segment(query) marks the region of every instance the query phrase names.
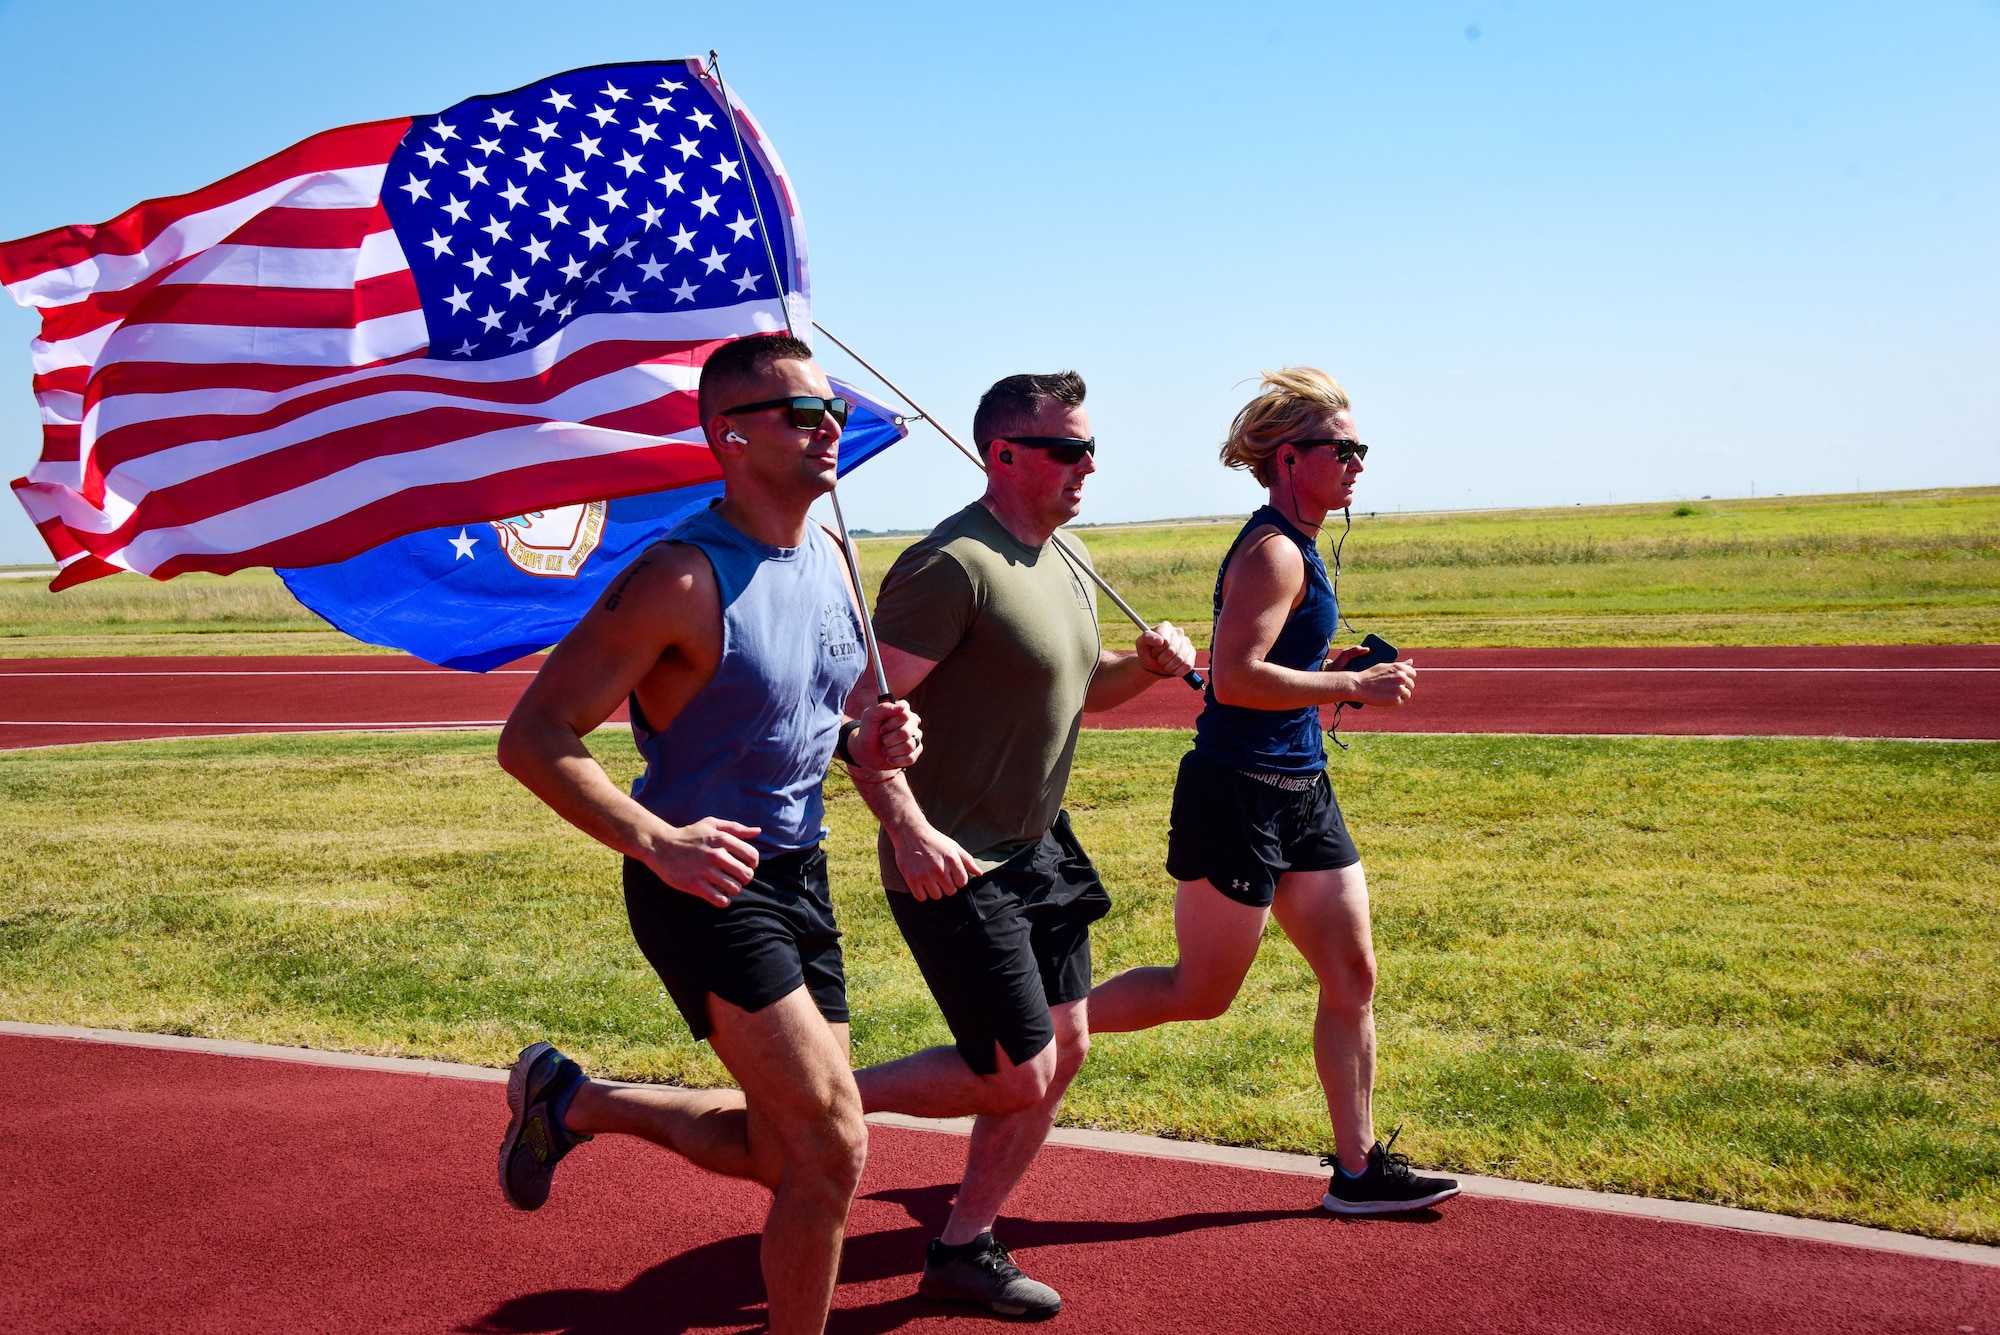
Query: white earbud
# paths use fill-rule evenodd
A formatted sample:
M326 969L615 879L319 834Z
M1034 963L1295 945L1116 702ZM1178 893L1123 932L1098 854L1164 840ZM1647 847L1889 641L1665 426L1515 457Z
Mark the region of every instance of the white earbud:
M728 442L741 445L747 444L747 440L739 434L733 431L728 431L725 435L724 439Z

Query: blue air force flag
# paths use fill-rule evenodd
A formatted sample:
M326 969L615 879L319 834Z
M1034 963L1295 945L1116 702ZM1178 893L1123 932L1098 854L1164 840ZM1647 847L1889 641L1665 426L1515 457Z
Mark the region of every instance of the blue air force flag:
M336 564L277 571L296 598L338 628L365 642L396 648L442 666L482 672L553 645L581 618L618 571L675 525L722 494L721 482L706 482L648 494L536 510L484 523L447 526L399 538ZM840 440L840 475L845 475L908 433L902 417L837 380L833 390L855 405Z

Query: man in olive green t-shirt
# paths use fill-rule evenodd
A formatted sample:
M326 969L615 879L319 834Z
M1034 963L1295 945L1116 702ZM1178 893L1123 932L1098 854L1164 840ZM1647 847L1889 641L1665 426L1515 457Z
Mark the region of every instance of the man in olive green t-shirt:
M892 912L957 1042L856 1072L865 1110L939 1117L976 1115L966 1172L945 1232L928 1247L920 1295L974 1303L1010 1316L1053 1316L1061 1307L1056 1291L1022 1275L990 1233L994 1220L1053 1126L1055 1111L1088 1050L1089 928L1111 902L1061 809L1083 711L1109 709L1194 666L1192 644L1168 622L1140 636L1132 654L1103 649L1081 543L1051 535L1077 514L1094 455L1081 377L1065 372L1002 379L983 397L974 421L974 438L988 465L987 493L903 553L884 581L873 618L890 686L925 719L925 754L906 772L849 771L882 825L880 865Z

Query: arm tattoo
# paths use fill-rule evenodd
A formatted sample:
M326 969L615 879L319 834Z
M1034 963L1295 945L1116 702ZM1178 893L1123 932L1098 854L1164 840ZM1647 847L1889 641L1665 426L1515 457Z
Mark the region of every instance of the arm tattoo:
M650 558L642 557L629 568L606 597L605 604L606 611L615 611L624 597L625 591L638 572L651 564Z

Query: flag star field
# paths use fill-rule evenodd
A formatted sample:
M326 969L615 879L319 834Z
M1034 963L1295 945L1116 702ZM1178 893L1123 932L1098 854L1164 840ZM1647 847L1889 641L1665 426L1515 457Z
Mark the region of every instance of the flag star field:
M587 314L712 309L774 294L778 274L798 274L786 228L773 230L768 253L758 217L783 219L791 212L765 172L746 169L744 155L713 87L677 64L602 67L572 71L508 93L466 100L439 115L416 120L388 164L382 197L417 284L434 358L484 360L537 344L575 319ZM762 185L763 198L752 202L752 181Z

